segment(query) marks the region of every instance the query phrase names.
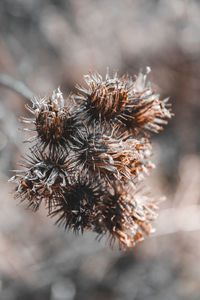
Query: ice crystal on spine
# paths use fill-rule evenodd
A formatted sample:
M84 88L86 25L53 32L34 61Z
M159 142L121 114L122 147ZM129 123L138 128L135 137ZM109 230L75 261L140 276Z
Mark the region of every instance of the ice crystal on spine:
M28 131L36 131L35 136L30 137L28 141L34 143L30 148L30 153L24 158L21 170L16 171L16 175L10 179L16 183L15 197L27 203L34 211L38 210L42 202L46 205L49 216L57 216L57 224L63 224L66 229L72 229L76 232L87 230L91 230L97 233L99 237L106 235L110 238L111 245L117 239L120 248L132 247L153 231L151 223L157 216L158 202L150 197L141 193L138 186L154 166L151 162L152 151L149 136L150 132L158 133L171 115L166 99L162 101L146 78L151 68L147 68L146 74L139 73L134 79L127 75L120 77L116 74L111 77L108 72L104 78L98 73L91 74L84 76L87 87L77 86L78 90L77 94L70 96L65 100L59 88L53 92L50 97L32 99L32 106L26 105L27 110L32 114L32 118L21 118L22 122L33 126L24 129Z

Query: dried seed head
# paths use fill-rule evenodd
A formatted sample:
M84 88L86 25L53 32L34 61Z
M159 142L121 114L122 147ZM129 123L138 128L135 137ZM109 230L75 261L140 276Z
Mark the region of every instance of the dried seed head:
M97 209L97 205L104 193L104 191L100 183L97 179L93 181L82 174L79 178L74 181L72 185L68 186L65 190L60 196L59 201L57 201L55 208L50 215L53 216L59 216L56 223L61 225L62 223L66 229L73 229L75 232L87 230L92 230L94 227L94 221L96 218L98 212Z
M100 120L112 123L120 123L125 129L137 134L142 130L152 131L156 133L162 129L162 125L168 123L163 119L172 117L167 105L168 99L161 101L159 97L151 87L150 82L146 83L147 74L139 74L135 81L130 77L125 75L120 78L117 77L117 74L111 79L108 72L104 81L101 75L97 73L84 76L86 82L88 86L88 89L78 86L78 94L73 97L80 105L79 111L83 114L83 118L91 122L91 120ZM149 66L147 69L147 73L151 72Z
M143 178L143 173L147 173L147 170L153 167L153 165L150 161L151 151L151 146L147 139L136 140L126 135L121 135L114 133L108 136L101 128L92 129L80 132L76 137L76 143L73 145L75 165L81 170L87 169L90 174L96 173L103 180L110 182L115 179L129 181Z
M153 89L150 82L146 82L147 74L151 71L148 66L146 74L141 73L137 76L135 81L133 82L128 103L123 112L122 116L119 118L122 123L126 125L127 129L131 130L136 134L142 130L143 131L158 133L159 131L163 129L162 125L167 124L166 118L171 118L172 115L169 109L168 99L160 100L158 95Z
M148 197L144 195L135 194L134 191L127 193L123 191L122 193L116 193L112 196L103 199L102 203L100 205L100 210L101 212L97 219L96 227L96 231L99 233L99 237L108 233L110 237L111 245L116 240L118 241L120 248L125 247L134 247L136 243L142 241L144 238L144 234L149 235L153 230L151 223L157 216L158 205L157 201L153 200Z
M71 108L67 107L65 101L59 88L56 90L54 90L52 96L48 98L32 98L33 107L26 105L27 110L28 110L34 115L34 119L21 118L22 122L27 123L31 123L35 125L33 129L26 129L24 130L36 131L37 133L36 137L32 137L27 141L39 140L45 149L49 145L50 147L55 146L65 146L68 141L73 133L77 125L75 116L73 113L73 107Z
M120 114L124 109L126 105L128 99L128 95L130 86L130 82L128 78L124 77L120 78L117 77L117 73L112 79L107 72L105 81L102 77L98 72L93 74L85 75L84 78L88 86L88 89L84 88L80 86L77 86L78 91L78 95L75 95L75 100L78 100L79 103L81 103L81 107L86 113L86 118L93 119L97 119L101 118L109 121Z
M55 90L51 97L42 99L33 98L31 107L27 105L27 109L34 115L32 119L22 118L22 122L33 124L35 128L26 130L36 131L36 136L29 139L29 141L35 141L35 145L30 148L30 154L24 161L25 170L19 170L11 180L17 183L15 197L27 202L33 210L37 210L43 201L46 205L50 216L58 216L57 224L64 224L66 229L72 229L76 232L87 229L97 232L100 237L108 233L112 242L116 239L121 247L132 247L152 231L151 222L156 216L157 202L136 191L138 183L153 165L150 160L151 156L151 145L147 137L148 131L157 132L162 129L162 125L166 123L165 118L170 118L171 114L167 104L167 100L161 101L149 83L146 83L147 74L140 73L135 80L127 76L119 78L116 73L111 79L108 72L104 81L100 75L96 73L84 76L89 89L78 87L78 95L71 96L67 100L73 100L74 104L67 106L59 89Z
M56 199L51 196L60 192L64 186L65 187L67 183L71 184L70 175L69 162L67 159L66 154L62 151L53 150L46 153L41 152L36 146L34 149L31 149L31 156L27 156L23 162L23 167L25 167L25 170L20 170L16 171L17 174L9 180L17 183L15 197L21 199L21 201L28 201L28 206L32 208L35 212L38 209L43 199L48 206L49 210L51 210Z

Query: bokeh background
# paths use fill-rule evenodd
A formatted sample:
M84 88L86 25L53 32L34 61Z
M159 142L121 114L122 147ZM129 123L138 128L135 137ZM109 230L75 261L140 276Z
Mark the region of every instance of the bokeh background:
M6 181L14 174L9 170L16 169L19 158L27 149L23 143L23 136L19 129L18 117L25 114L24 105L28 101L16 93L0 85L0 299L11 300L65 300L93 299L118 300L177 300L200 300L200 160L199 156L200 144L200 1L195 0L74 0L0 0L0 72L10 75L26 84L36 94L43 96L50 93L59 86L66 97L74 89L75 83L83 83L82 75L95 70L105 75L107 68L120 74L127 72L133 76L150 65L152 71L149 77L163 98L169 96L175 116L171 119L163 132L152 138L156 168L145 182L156 198L166 194L167 200L161 204L159 217L155 225L157 232L130 251L111 250L104 238L100 243L95 240L95 233L86 233L81 237L54 226L54 220L46 217L47 213L43 207L35 214L27 210L13 199L12 191L14 187Z

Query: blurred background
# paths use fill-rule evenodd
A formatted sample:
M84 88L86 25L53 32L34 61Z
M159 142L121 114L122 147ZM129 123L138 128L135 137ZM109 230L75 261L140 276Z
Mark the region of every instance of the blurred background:
M200 55L200 1L196 0L99 0L0 0L0 72L7 74L25 83L36 94L43 96L50 93L59 86L66 97L74 88L75 83L83 83L82 75L92 71L97 71L104 75L108 66L111 71L117 71L121 75L126 72L134 75L149 66L153 69L149 76L162 98L169 97L175 114L163 132L152 138L156 168L145 182L156 198L166 195L167 200L161 204L159 218L155 223L156 233L130 251L111 250L105 240L97 242L93 233L86 233L81 237L54 226L54 220L46 217L47 212L42 208L36 213L26 210L13 199L12 191L14 187L6 181L14 174L9 170L18 168L17 163L22 153L26 152L22 133L17 129L20 125L17 119L22 115L27 115L23 105L29 101L0 85L0 250L0 300L41 300L45 299L56 300L102 299L153 300L200 299L200 160L199 156L200 146Z

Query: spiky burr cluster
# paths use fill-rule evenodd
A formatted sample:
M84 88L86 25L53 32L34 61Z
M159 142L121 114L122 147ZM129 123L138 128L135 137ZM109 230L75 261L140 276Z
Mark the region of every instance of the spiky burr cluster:
M120 78L116 74L112 77L107 73L104 79L97 73L84 76L87 87L77 86L77 94L71 95L65 101L59 87L49 98L32 98L32 106L26 105L27 110L32 114L32 118L21 118L22 122L33 125L23 129L36 133L27 140L33 144L30 148L30 153L23 160L23 169L16 172L15 176L10 179L17 184L15 192L15 197L27 202L29 207L36 211L42 202L47 206L49 216L58 216L57 223L64 224L66 229L72 229L77 232L87 230L96 231L99 237L108 234L111 242L117 240L120 247L132 247L152 231L151 221L157 216L158 202L141 193L138 187L146 174L153 166L150 160L152 153L149 138L151 131L157 133L162 129L162 125L167 123L165 119L172 117L166 100L161 101L149 82L145 83L149 67L146 74L140 73L134 80L127 75Z

